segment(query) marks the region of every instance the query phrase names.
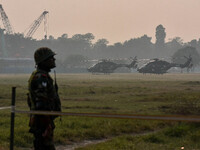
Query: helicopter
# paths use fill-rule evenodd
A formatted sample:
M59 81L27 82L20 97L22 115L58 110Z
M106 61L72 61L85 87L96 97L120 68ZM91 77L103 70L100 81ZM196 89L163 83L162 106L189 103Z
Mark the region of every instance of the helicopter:
M191 55L189 55L189 57L184 56L187 60L185 63L180 65L180 67L181 69L186 68L187 68L187 72L189 72L190 68L191 70L193 66L192 59Z
M147 73L158 74L162 74L167 73L168 70L173 67L180 67L181 69L185 68L189 69L187 68L191 68L189 67L192 66L192 58L191 56L187 57L185 55L185 58L187 58L187 61L183 64L170 63L166 61L158 59L159 58L152 59L154 60L148 63L144 66L142 68L138 68L137 71L140 73L146 74Z
M118 64L108 60L104 60L87 69L89 71L87 72L98 73L102 73L106 74L113 73L117 68L122 67L126 67L130 69L131 68L137 68L137 59L136 56L130 64Z

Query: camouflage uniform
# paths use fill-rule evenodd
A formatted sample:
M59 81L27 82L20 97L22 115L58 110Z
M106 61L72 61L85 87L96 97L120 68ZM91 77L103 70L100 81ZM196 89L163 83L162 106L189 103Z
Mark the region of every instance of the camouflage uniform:
M29 80L29 106L31 110L53 111L61 111L61 106L59 97L57 93L57 89L53 83L53 79L50 76L48 72L41 69L37 69L37 70L33 72ZM55 150L54 144L53 141L53 131L55 127L54 123L54 119L58 116L38 115L31 115L29 124L30 128L29 132L33 133L35 138L34 143L35 150Z

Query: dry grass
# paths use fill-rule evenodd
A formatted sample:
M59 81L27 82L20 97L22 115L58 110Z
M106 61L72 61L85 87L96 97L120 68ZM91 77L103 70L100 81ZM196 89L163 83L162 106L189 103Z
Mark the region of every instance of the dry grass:
M133 74L113 74L107 75L77 74L57 74L57 80L59 87L59 94L61 98L64 112L82 112L105 113L118 113L141 114L182 114L180 113L198 114L200 95L200 74L170 74L158 75L148 74L146 75L135 73ZM118 135L125 133L136 132L136 133L146 131L162 128L172 123L162 122L158 122L127 120L118 120L93 118L63 117L63 124L56 122L57 126L56 131L56 142L64 144L73 141L80 141L86 139L98 139ZM11 86L17 86L16 102L17 108L28 110L26 102L26 98L28 79L30 75L26 74L27 75L10 75L0 74L0 101L1 99L0 107L10 105L11 93ZM16 133L19 135L16 139L16 146L30 147L32 139L31 135L28 132L28 117L17 113L16 120ZM0 130L0 143L1 146L8 147L9 138L7 134L9 131L9 114L1 111ZM97 130L95 129L101 126L101 130Z

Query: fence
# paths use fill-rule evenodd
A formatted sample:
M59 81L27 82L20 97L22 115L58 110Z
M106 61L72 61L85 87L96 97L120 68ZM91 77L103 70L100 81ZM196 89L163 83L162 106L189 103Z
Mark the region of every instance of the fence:
M6 109L10 109L11 107L11 117L10 136L10 150L13 150L14 142L14 129L15 113L28 114L35 114L44 115L69 116L73 116L92 117L98 117L109 118L128 119L137 119L150 120L154 120L173 121L179 121L196 122L200 122L200 117L198 116L184 116L178 115L180 116L168 115L143 115L125 114L110 114L92 113L76 113L64 112L46 111L28 111L16 110L15 103L16 91L16 87L12 87L12 99L11 106L4 107L0 107L0 110Z

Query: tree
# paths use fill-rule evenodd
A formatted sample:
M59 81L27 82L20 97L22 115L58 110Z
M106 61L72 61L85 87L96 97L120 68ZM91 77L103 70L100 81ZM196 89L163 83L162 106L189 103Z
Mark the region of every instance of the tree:
M66 59L65 58L64 65L70 68L77 67L84 67L87 63L87 59L88 61L87 57L86 57L82 55L77 54L73 55L69 55Z
M151 42L151 37L146 36L148 35L144 35L138 38L131 39L127 41L124 42L124 52L126 52L126 57L128 57L132 56L132 57L136 56L146 58L151 58L152 56L152 52L153 46Z
M102 46L106 47L108 43L109 43L107 39L99 39L94 45L94 47L102 47Z
M155 37L156 35L155 51L155 57L166 57L166 56L168 52L166 51L165 42L166 34L165 29L162 25L158 25L156 28L156 32Z
M189 42L187 43L191 46L197 48L197 40L195 39L193 40L192 40Z
M51 34L49 37L49 40L55 40L55 39Z
M182 39L180 37L176 37L168 40L170 41L165 44L166 45L166 49L167 49L166 55L170 57L178 50L182 48L183 48L184 44Z
M103 38L104 39L101 39L97 40L97 41L93 46L94 51L98 56L99 57L103 57L107 55L106 52L107 54L107 44L109 43L108 40Z
M169 39L169 42L175 42L179 44L179 45L183 45L183 39L180 38L182 37L176 37Z
M91 33L87 33L85 34L76 34L72 36L73 41L74 40L83 41L87 41L89 44L91 41L92 40L95 38L93 34Z
M66 34L62 34L60 38L59 36L57 39L59 41L66 41L68 39L68 35Z
M187 58L192 57L192 62L194 66L197 66L200 62L200 56L196 49L196 48L190 46L186 46L186 47L180 49L175 52L172 57L173 62L178 64L182 64L186 62L187 60Z
M68 38L68 34L62 34L61 38L63 38L67 39Z
M161 25L158 25L156 28L156 43L155 44L159 46L164 45L166 36L165 28Z

